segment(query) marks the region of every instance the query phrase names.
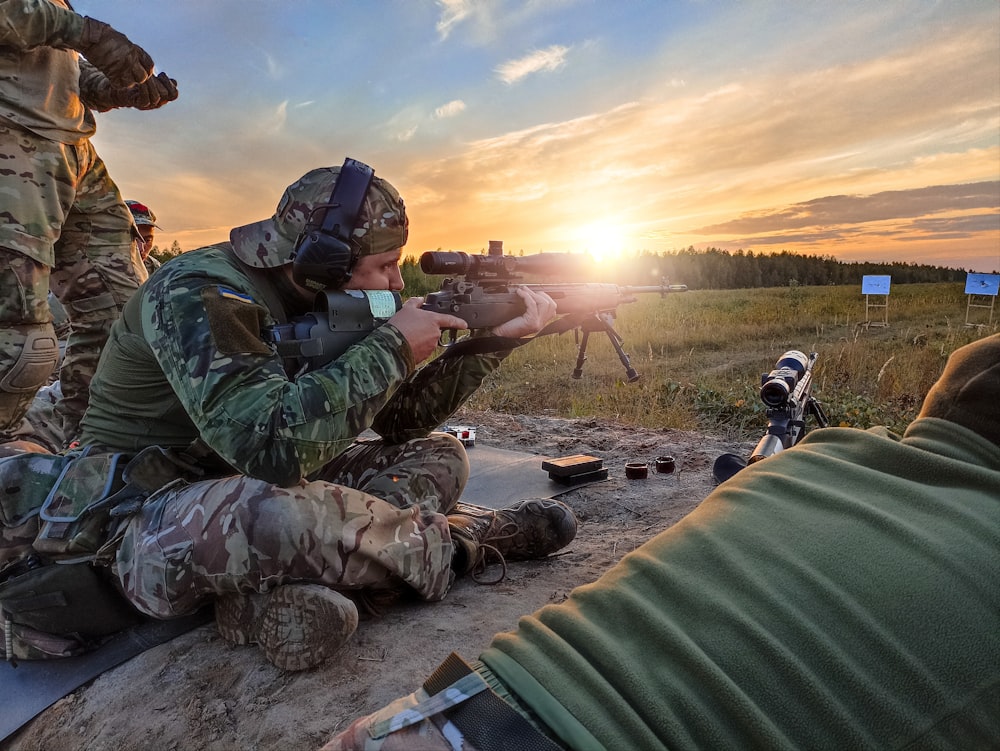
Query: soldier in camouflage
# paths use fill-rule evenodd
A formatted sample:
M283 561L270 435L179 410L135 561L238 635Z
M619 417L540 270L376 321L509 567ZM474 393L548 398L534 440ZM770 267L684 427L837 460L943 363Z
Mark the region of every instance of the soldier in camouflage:
M74 13L64 0L0 0L0 203L0 442L12 438L37 390L48 381L60 354L46 297L51 286L65 306L72 325L60 376L64 394L56 408L67 440L72 439L87 403L89 384L113 319L146 276L132 239L132 218L90 139L96 129L92 110L103 111L117 107L156 108L177 97L176 84L164 74L152 76L153 62L147 53L106 24Z
M136 200L126 200L125 202L133 218L136 228L136 232L140 241L139 252L148 274L152 274L162 263L150 254L154 246L155 230L160 229L156 222L156 217L153 211L146 205Z
M357 628L357 603L380 602L408 590L431 602L444 597L456 575L479 573L486 563L542 557L566 545L577 532L572 510L557 501L530 499L498 512L458 503L469 472L464 446L452 436L436 431L503 360L507 352L436 357L419 367L434 351L443 330L468 328L460 318L420 309L421 298L410 298L391 319L329 364L292 375L263 330L314 309L315 292L297 285L292 272L296 246L327 206L341 168L319 168L288 186L272 218L231 230L230 242L182 254L158 270L129 302L113 328L92 386L90 406L83 421L82 444L95 450L135 452L158 446L188 468L183 478L153 493L139 513L120 529L115 568L124 593L139 610L157 618L172 618L214 601L219 630L231 644L258 643L271 663L289 671L311 667L334 653ZM399 263L408 232L404 203L389 182L374 177L351 235L347 289L402 290ZM549 296L521 289L527 312L494 330L499 337L521 337L538 332L556 311ZM379 438L358 439L370 427Z

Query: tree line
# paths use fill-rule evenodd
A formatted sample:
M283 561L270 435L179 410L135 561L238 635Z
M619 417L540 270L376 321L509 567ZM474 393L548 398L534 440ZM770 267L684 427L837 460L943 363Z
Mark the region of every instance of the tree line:
M652 285L665 280L672 284L685 284L691 289L735 289L808 285L860 285L864 276L889 275L893 284L953 282L966 282L966 270L914 263L842 262L831 256L805 255L785 251L769 254L741 250L731 251L715 248L699 249L689 248L659 253L644 251L603 265L592 262L589 257L581 256L559 281L600 281L626 285ZM405 257L401 267L407 295L423 295L440 288L441 276L428 276L420 269L418 257ZM167 251L155 246L150 253L163 262L183 251L175 240ZM526 282L556 280L525 277Z
M584 261L576 268L569 270L571 277L560 281L600 281L626 285L648 285L660 283L663 279L672 284L685 284L690 289L735 289L808 285L861 285L863 277L873 275L889 275L893 284L952 282L965 282L967 274L965 270L915 263L842 262L831 256L803 255L786 251L770 254L739 250L733 252L715 248L701 250L690 248L660 253L642 252L630 257L615 259L613 264L602 265ZM419 268L419 258L406 258L401 266L407 294L422 295L439 288L441 277L429 277ZM524 282L544 281L525 277Z

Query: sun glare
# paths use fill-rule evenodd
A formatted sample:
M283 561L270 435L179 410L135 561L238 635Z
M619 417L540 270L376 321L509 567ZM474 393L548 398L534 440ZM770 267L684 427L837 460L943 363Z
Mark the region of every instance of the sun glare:
M580 248L598 263L608 263L622 257L625 233L621 227L611 222L600 222L587 225L579 230Z

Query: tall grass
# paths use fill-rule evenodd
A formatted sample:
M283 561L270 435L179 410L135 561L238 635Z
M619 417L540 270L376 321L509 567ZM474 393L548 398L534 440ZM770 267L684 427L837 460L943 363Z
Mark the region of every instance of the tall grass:
M591 334L581 379L571 378L578 353L573 333L543 337L513 352L468 404L473 409L570 417L595 416L639 426L710 430L745 440L758 433L767 420L758 393L762 373L768 373L782 354L789 349L818 352L813 394L822 402L832 424L859 427L885 425L900 433L917 414L920 403L954 349L998 330L997 321L985 326L989 314L970 317L980 326L966 326L967 300L960 283L898 285L889 297L876 300L889 306L871 313L871 319L888 326L867 326L866 305L858 287L789 287L748 290L693 291L665 296L650 295L620 308L615 324L641 380L627 384L623 366L603 332Z

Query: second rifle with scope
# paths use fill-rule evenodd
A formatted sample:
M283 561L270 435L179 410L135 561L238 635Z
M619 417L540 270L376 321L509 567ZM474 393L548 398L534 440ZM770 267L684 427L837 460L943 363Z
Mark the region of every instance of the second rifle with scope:
M774 455L797 444L806 435L806 416L813 416L819 427L827 427L829 422L820 402L812 395L813 372L819 354L814 352L807 355L796 349L784 353L770 372L762 375L759 396L765 406L768 423L766 431L746 460L733 454L724 454L716 459L713 468L713 477L721 483L743 468Z

